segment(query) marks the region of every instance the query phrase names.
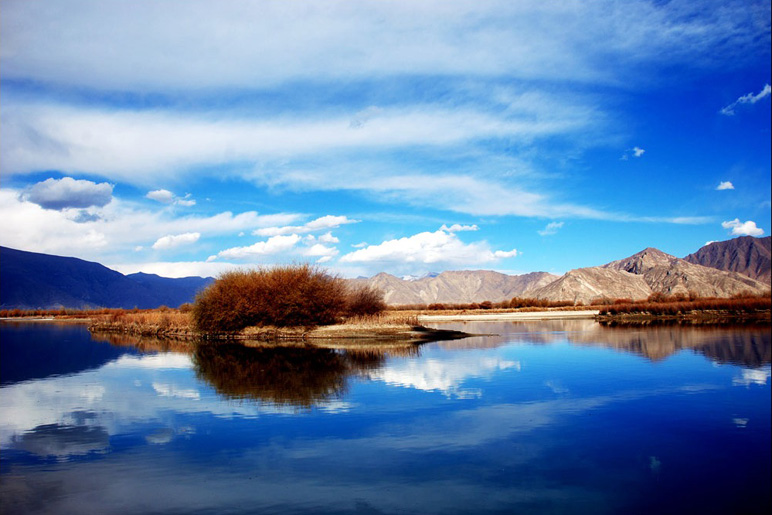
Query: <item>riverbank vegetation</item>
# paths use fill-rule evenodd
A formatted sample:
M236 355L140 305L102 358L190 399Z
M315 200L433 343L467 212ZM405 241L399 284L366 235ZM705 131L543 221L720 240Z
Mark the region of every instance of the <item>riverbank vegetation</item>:
M689 319L710 318L749 318L765 320L769 320L772 309L772 298L769 294L765 295L757 295L741 294L728 298L702 297L681 295L677 296L669 296L656 294L643 301L633 301L629 299L617 299L613 302L600 308L598 318L601 320L641 318L685 318Z
M375 315L386 309L381 291L366 287L348 289L344 280L312 265L303 264L225 272L207 288L197 295L192 308L192 317L196 329L203 333L214 333L239 331L247 327L263 327L268 326L280 328L296 327L311 328L339 323L349 317Z

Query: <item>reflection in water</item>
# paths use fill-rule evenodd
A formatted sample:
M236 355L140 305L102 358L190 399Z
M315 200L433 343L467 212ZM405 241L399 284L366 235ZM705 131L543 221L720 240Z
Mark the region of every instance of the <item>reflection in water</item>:
M363 374L383 366L386 354L376 351L343 351L325 348L286 346L263 346L249 347L239 344L202 345L194 351L193 360L197 376L211 384L220 394L237 399L252 399L282 405L309 408L320 402L343 396L347 389L347 381L350 376Z
M2 343L2 360L0 360L0 385L4 386L24 381L80 373L87 370L97 369L125 354L137 354L134 349L123 349L107 345L95 345L85 328L79 324L47 322L38 323L30 322L15 322L1 321L0 326L0 339Z
M93 452L106 453L109 447L109 436L105 428L97 426L65 425L60 424L50 424L37 427L14 438L12 442L12 448L26 451L44 457L55 457L62 459L76 455L85 455Z
M772 362L772 337L769 324L749 325L712 325L653 324L630 326L603 326L592 320L551 320L538 322L470 322L449 324L441 326L479 334L486 333L491 336L469 338L465 340L442 342L441 347L448 349L473 348L494 348L511 343L534 344L547 344L565 342L582 345L600 346L637 354L652 360L660 360L686 349L691 349L719 363L729 363L755 368Z
M186 353L190 352L195 346L193 342L189 340L170 338L161 338L109 332L97 332L91 332L93 340L98 341L103 341L117 347L132 347L144 353L157 352L173 352Z
M770 366L739 368L730 363L768 363L769 336L765 329L696 330L681 327L609 329L588 321L467 325L470 332L502 334L466 340L377 352L354 342L294 346L196 345L186 342L117 338L122 355L96 368L4 384L0 390L0 512L9 513L59 514L64 513L546 513L606 515L620 513L769 513L770 503ZM657 358L682 349L695 349L731 364L715 367L695 352L684 352L667 367L604 349L588 352L591 344ZM164 352L137 355L133 349L168 350L179 344L184 353Z

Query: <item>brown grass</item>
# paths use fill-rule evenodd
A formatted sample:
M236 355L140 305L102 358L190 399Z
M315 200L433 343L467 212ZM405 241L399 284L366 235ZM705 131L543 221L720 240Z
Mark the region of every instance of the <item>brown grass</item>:
M611 315L635 314L661 316L673 316L691 314L697 312L719 312L725 314L747 314L768 311L772 308L772 298L768 295L753 295L743 294L730 298L698 298L685 296L671 297L657 294L644 301L638 301L634 302L617 299L609 305L600 308L600 316Z

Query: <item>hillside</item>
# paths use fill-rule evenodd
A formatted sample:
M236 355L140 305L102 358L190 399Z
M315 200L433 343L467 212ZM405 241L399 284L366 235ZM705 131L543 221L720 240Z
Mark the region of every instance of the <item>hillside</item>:
M535 290L555 280L557 276L544 272L537 272L514 276L491 271L447 271L432 277L426 277L416 280L405 280L386 273L381 273L369 279L354 279L350 282L356 285L367 284L378 288L384 292L385 302L394 305L444 303L464 303L481 302L487 300L494 302L509 300L513 297L530 297Z
M769 285L772 280L772 237L757 238L749 236L743 236L731 240L719 242L713 242L703 247L696 252L685 257L684 260L691 263L726 271L736 272L752 278Z
M691 263L653 248L648 248L627 258L611 262L602 266L572 270L554 282L534 292L536 298L555 301L564 300L587 303L604 298L617 298L644 299L655 292L669 295L694 293L699 296L726 297L745 292L762 293L770 289L767 285L738 273L719 270Z
M0 247L0 308L5 309L19 308L23 309L56 308L64 307L71 308L117 307L124 308L152 308L164 305L175 307L183 303L192 301L196 291L209 283L212 279L196 278L171 279L143 274L125 276L98 263L85 261L77 258L55 256Z

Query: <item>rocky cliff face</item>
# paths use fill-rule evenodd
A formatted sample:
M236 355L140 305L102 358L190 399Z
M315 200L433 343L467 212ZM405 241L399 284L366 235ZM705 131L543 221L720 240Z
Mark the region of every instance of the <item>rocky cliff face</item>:
M711 243L703 247L696 252L685 257L684 260L691 263L721 270L735 272L757 280L769 286L772 280L772 237L759 238L744 236L727 241Z

